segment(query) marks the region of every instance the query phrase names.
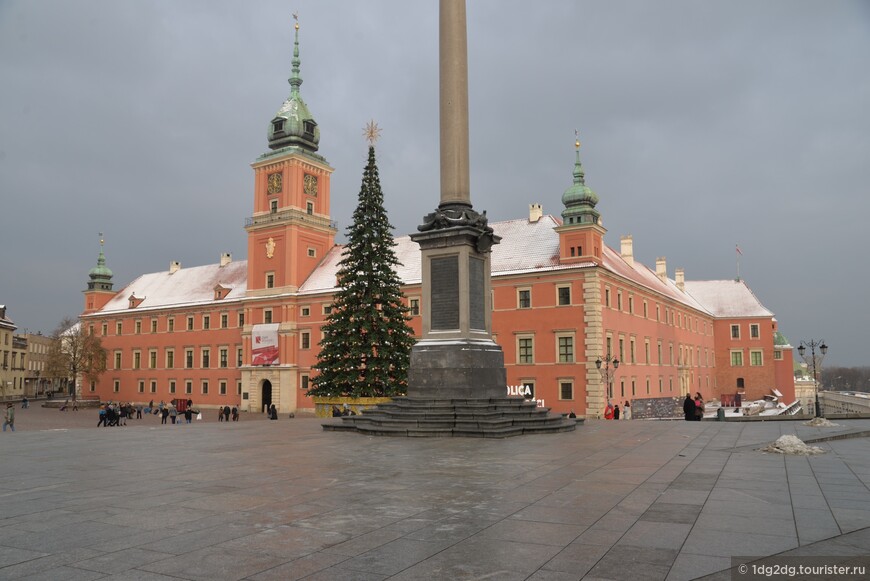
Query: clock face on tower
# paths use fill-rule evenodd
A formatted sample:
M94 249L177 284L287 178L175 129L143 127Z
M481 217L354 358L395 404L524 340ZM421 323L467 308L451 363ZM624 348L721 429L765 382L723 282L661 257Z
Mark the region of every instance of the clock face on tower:
M317 196L317 177L313 175L309 174L304 174L304 180L303 185L305 194L311 196Z
M267 194L275 194L281 192L282 188L282 173L273 173L268 175L267 182Z

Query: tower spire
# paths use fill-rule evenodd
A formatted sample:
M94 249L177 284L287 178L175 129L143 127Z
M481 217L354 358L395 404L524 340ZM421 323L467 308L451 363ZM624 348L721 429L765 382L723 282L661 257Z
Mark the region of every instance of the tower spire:
M111 291L113 284L112 279L113 273L106 265L106 259L104 253L104 242L103 233L100 231L100 248L97 262L97 266L89 271L89 275L88 290L92 290Z
M594 208L600 199L585 183L585 175L579 155L580 145L579 134L575 130L575 161L573 173L573 184L564 192L562 199L565 209L562 213L564 224L599 223L600 213Z
M300 76L300 67L301 61L299 57L299 30L300 26L298 20L298 13L294 12L293 17L295 21L294 27L295 31L294 47L293 52L293 57L291 61L291 76L288 81L292 88L291 94L299 95L299 88L302 84L302 80Z
M290 95L270 123L268 134L268 141L270 149L277 150L290 146L295 146L310 152L316 152L319 146L320 130L303 100L300 93L300 87L302 83L300 72L301 59L299 57L299 29L298 14L293 12L294 24L294 41L293 56L291 60L291 75L288 80L291 87Z

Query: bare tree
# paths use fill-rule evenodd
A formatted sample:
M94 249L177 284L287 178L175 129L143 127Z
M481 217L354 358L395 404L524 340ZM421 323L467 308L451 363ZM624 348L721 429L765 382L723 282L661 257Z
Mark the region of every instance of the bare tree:
M52 335L52 342L47 356L46 369L46 376L57 379L62 383L70 386L66 393L75 394L75 387L77 379L81 377L87 382L96 381L106 369L106 352L103 348L100 339L86 330L76 319L68 317L63 319Z

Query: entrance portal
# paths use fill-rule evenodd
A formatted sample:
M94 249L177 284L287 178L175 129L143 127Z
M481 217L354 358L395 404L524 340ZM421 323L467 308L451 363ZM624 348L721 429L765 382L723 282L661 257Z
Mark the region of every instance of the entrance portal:
M272 383L268 380L264 380L262 386L261 411L268 414L269 408L272 403Z

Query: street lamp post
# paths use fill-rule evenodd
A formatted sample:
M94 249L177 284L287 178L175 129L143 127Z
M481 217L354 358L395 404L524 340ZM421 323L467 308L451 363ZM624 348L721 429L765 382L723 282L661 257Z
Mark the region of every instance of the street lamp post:
M809 341L801 341L798 350L799 354L808 366L811 366L813 375L815 394L815 417L822 417L820 406L818 374L821 368L822 362L827 352L828 347L823 340L817 341L812 339ZM809 348L809 353L806 352Z
M595 364L607 386L607 395L608 399L613 397L612 388L612 382L617 368L619 367L620 361L609 353L603 359L600 357L596 360Z

